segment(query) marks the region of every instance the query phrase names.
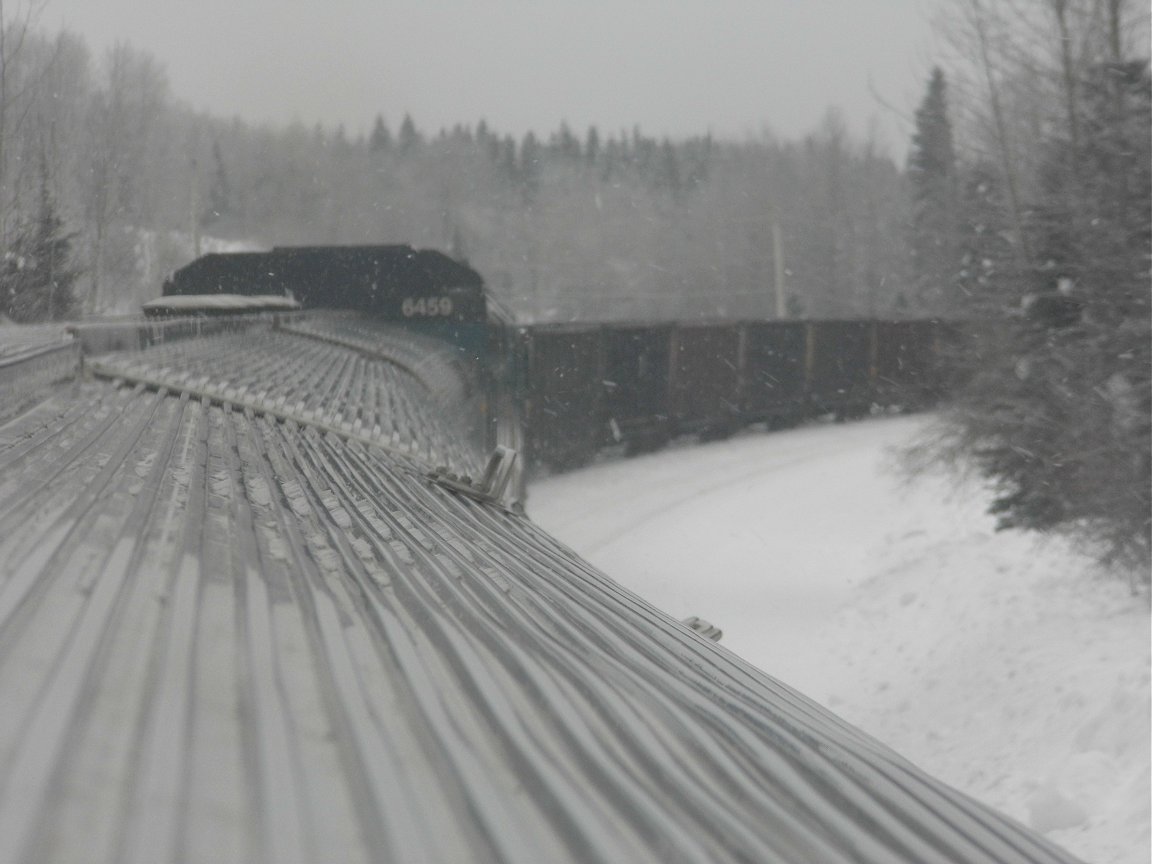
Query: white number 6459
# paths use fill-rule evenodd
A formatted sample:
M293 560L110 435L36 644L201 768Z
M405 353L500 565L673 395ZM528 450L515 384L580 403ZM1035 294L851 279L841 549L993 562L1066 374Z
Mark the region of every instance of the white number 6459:
M425 317L450 316L454 310L451 298L447 297L405 297L401 305L401 312L404 317Z

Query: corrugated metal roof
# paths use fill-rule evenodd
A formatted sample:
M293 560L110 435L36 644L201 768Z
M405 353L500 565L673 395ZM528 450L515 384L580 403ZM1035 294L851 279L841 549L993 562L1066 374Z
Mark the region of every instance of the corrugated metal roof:
M319 316L306 324L173 341L142 352L128 351L99 357L88 364L91 371L108 378L191 395L286 420L307 423L467 472L476 471L481 463L479 431L464 422L471 401L481 396L456 364L454 354L425 348L432 340L384 326L371 327L355 317ZM373 336L377 344L386 339L387 349L371 345Z
M206 340L103 361L125 372L120 387L102 379L73 383L0 427L0 861L534 862L997 862L1073 860L1023 828L923 774L885 747L613 583L521 516L452 492L428 480L427 443L401 449L374 429L392 428L403 442L426 420L437 447L467 446L423 411L403 373L349 348L282 333Z

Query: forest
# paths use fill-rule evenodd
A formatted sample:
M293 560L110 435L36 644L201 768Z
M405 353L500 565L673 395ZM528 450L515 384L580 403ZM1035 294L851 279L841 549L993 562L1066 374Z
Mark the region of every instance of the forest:
M909 293L906 180L900 167L873 142L854 140L835 109L803 142L785 142L766 135L740 142L715 141L707 134L679 141L650 138L641 130L557 129L548 134L504 135L478 118L449 129L422 130L411 116L364 118L364 132L297 124L279 129L191 111L168 87L162 62L125 43L96 58L77 34L40 34L26 18L4 21L0 99L0 230L10 260L51 237L66 239L70 254L56 266L74 274L75 311L9 302L6 314L17 319L131 311L159 292L164 275L204 251L292 244L403 243L442 249L473 264L506 305L525 320L590 320L642 318L890 315L917 305Z

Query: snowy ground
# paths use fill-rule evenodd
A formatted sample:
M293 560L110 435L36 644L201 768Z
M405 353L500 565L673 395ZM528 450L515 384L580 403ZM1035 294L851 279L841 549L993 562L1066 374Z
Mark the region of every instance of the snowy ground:
M1150 860L1149 679L1149 602L1123 581L1098 573L1091 563L1057 541L1040 545L1033 537L994 533L979 489L956 490L940 477L904 484L894 476L891 449L911 439L925 420L889 418L849 425L817 426L619 461L539 482L530 489L529 513L538 523L625 585L677 618L698 615L724 629L723 645L883 740L931 773L1024 822L1095 864L1146 864Z

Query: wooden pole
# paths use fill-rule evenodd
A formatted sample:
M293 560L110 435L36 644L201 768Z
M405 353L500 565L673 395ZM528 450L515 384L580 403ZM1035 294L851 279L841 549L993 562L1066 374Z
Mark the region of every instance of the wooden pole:
M782 236L778 221L773 220L771 228L772 232L774 272L775 310L777 319L783 319L788 317L787 308L787 301L785 281L785 269Z

